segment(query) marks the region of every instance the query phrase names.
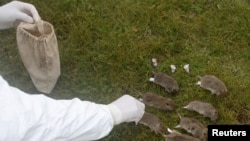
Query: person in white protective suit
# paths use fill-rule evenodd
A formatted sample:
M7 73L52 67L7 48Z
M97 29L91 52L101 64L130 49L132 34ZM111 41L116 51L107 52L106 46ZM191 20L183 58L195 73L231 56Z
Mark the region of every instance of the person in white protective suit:
M142 117L145 109L145 105L133 97L126 94L107 105L94 103L89 101L83 101L77 98L66 100L56 100L42 94L36 94L30 95L14 87L10 86L2 76L0 76L0 141L87 141L100 139L108 135L115 125L126 122L133 122L137 123ZM33 23L41 19L35 7L31 4L18 1L13 1L0 7L0 29L5 29L15 27L22 21L30 23Z

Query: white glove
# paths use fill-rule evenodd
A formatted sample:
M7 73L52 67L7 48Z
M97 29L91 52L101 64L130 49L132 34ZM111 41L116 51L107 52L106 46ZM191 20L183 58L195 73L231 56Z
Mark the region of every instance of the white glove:
M24 21L22 22L34 23L40 20L41 19L35 7L31 4L18 1L13 1L11 2L6 4L0 7L0 29L4 29L11 28L17 26L20 22Z
M145 111L145 107L144 103L141 102L133 97L128 95L124 95L113 102L109 104L108 105L109 108L111 113L114 120L115 125L117 125L123 122L134 122L137 124L138 122L142 117Z

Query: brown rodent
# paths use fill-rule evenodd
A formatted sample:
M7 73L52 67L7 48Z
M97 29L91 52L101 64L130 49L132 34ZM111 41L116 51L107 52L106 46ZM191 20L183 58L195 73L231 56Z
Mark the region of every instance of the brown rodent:
M165 88L165 92L166 91L169 93L177 93L179 90L179 86L176 80L172 77L164 73L160 72L156 73L154 73L154 77L152 77L148 80L151 81Z
M213 95L214 94L218 96L222 96L225 95L228 91L227 87L226 86L223 81L220 80L220 79L213 75L206 75L202 77L200 77L200 81L197 82L197 86L198 85L203 88L210 91Z
M164 97L159 95L154 94L150 92L146 92L148 93L144 93L141 98L141 101L146 105L157 108L163 110L175 110L176 108L176 104L169 98Z
M166 127L162 121L157 117L154 115L147 112L145 112L143 116L139 121L139 122L137 123L142 124L148 127L157 134L165 135L164 134L164 130L165 132L167 128Z
M196 138L200 139L202 141L206 141L208 137L207 138L208 132L208 131L207 127L197 120L193 118L189 117L180 117L180 121L178 125L175 127L180 128L181 128L185 130L189 133L193 135Z
M209 119L212 121L216 121L218 117L218 113L214 106L212 104L196 100L189 102L189 104L183 107L183 108L187 109L191 111L195 111L199 113L200 114L201 114L205 117L211 118Z
M180 133L180 132L173 130L168 129L168 130L170 133L170 134L163 136L165 137L165 141L200 141L199 139L189 135Z

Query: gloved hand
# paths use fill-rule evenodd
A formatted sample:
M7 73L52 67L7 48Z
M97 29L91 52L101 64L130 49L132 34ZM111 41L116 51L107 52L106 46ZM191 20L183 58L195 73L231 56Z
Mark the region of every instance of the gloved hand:
M11 2L6 4L0 7L0 29L4 29L11 28L13 27L18 26L19 23L23 21L23 22L34 23L40 20L41 19L35 7L31 4L18 1L13 1Z
M144 103L141 102L133 97L128 95L124 95L113 102L109 104L108 105L110 111L113 117L115 124L116 125L117 125L123 122L134 122L137 124L138 122L142 117L145 111L145 107Z

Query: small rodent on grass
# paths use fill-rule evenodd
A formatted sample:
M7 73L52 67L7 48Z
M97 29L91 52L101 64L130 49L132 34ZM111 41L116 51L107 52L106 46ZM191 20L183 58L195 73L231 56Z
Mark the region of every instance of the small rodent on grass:
M210 118L211 121L216 121L218 117L218 113L214 106L212 104L196 100L189 102L188 105L184 106L183 108L187 109L188 110L198 112L198 113L204 115L202 116L206 117Z
M150 92L146 92L148 93L144 93L141 97L141 101L146 105L151 106L149 107L154 107L158 109L165 110L175 110L176 108L176 104L169 98L164 97L159 95L154 94Z
M164 134L164 133L166 130L167 129L163 122L157 117L154 115L147 112L145 112L143 116L139 121L139 122L137 123L142 124L148 127L157 134L165 135Z
M206 141L207 139L208 131L207 127L197 120L193 118L189 117L180 117L180 119L179 124L175 127L177 128L181 128L185 130L189 133L193 135L193 137L200 139L202 141Z
M169 93L177 93L179 90L179 86L176 80L172 77L164 73L160 72L156 73L154 73L154 77L152 77L148 80L153 82L154 82L154 83L159 85L165 88L165 92L166 91Z
M168 132L170 132L170 134L163 136L165 137L165 141L200 141L199 139L189 135L180 133L180 132L173 130L172 130L168 128Z
M200 77L200 81L197 82L197 86L198 85L203 88L210 91L213 95L214 94L218 96L222 96L225 95L228 91L227 87L226 86L223 81L216 77L217 76L211 75L206 75L202 77Z

